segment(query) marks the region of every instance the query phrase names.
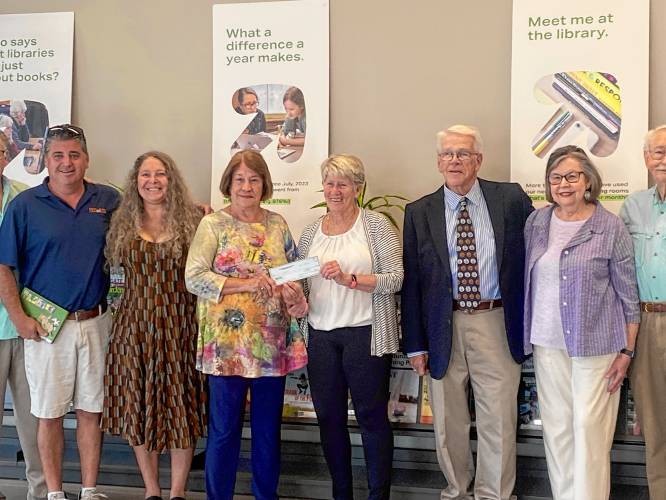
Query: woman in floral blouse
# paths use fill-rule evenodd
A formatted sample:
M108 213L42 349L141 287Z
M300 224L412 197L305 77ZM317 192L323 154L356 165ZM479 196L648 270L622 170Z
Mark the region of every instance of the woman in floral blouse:
M198 296L199 331L197 353L197 369L208 375L210 411L206 455L206 483L208 499L232 499L233 495L247 392L251 393L250 403L252 438L252 490L257 499L277 499L280 455L280 427L284 388L286 374L307 364L307 356L303 339L293 318L306 315L307 304L300 285L289 283L279 286L271 279L268 269L296 260L296 247L283 217L260 207L260 203L272 196L272 181L265 161L259 153L246 149L234 154L221 178L220 191L232 201L227 207L202 219L190 247L185 277L188 290Z

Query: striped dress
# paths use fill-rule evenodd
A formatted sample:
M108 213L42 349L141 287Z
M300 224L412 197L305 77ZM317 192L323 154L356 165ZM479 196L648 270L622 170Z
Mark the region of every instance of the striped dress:
M186 252L178 259L163 255L159 244L136 238L122 259L126 282L124 294L114 321L106 364L104 409L101 426L104 431L124 437L132 446L145 445L148 451L162 452L167 449L196 447L197 439L204 433L206 396L203 376L195 369L197 332L196 315L196 298L186 290L184 280Z

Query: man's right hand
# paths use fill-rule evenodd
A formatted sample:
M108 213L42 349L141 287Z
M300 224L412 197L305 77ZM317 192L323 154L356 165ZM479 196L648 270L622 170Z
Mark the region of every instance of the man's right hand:
M40 341L42 336L47 336L48 334L36 320L29 316L25 315L15 324L19 336L26 340Z
M420 354L415 356L409 357L409 361L412 367L420 377L424 375L428 372L428 354L424 354Z

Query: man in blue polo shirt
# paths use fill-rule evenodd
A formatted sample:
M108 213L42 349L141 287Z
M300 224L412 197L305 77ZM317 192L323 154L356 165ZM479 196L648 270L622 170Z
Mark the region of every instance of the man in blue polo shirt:
M49 175L42 185L22 192L11 203L0 227L0 296L18 333L24 340L26 373L30 389L31 411L39 420L38 443L48 490L48 500L65 499L62 489L62 469L64 442L63 418L72 406L77 411L77 439L80 456L82 482L81 499L104 498L95 491L101 447L100 415L103 407L104 360L110 327L110 318L105 299L109 285L103 253L106 233L111 215L119 201L119 194L109 187L87 183L84 179L89 160L84 133L80 128L70 125L60 125L48 129L45 147L45 162ZM23 312L13 271L18 273L18 282L43 296L70 312L55 342L50 344L40 339L45 333L36 321Z

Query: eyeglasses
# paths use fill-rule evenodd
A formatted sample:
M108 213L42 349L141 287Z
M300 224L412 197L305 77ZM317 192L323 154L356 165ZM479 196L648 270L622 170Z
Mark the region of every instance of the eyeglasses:
M661 161L666 155L666 149L658 148L660 149L652 150L648 150L648 153L650 157L654 160Z
M244 107L249 108L258 106L258 101L252 101L254 102L244 103L241 105Z
M570 185L579 181L581 175L585 175L583 171L574 171L564 174L566 175L555 174L551 174L548 178L548 182L552 185L557 185L561 184L562 180L565 179Z
M439 159L449 162L456 158L461 161L465 161L470 160L472 156L478 155L478 153L466 150L460 150L458 151L445 151L438 153Z

